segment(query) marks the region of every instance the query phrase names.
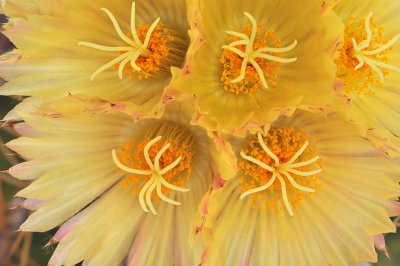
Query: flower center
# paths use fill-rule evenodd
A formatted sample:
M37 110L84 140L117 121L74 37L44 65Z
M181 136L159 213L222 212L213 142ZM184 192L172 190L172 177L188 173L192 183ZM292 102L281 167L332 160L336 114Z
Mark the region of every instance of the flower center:
M244 176L239 179L241 192L241 198L250 197L250 203L253 208L273 210L279 210L283 208L281 201L290 215L293 216L293 211L292 206L299 206L303 199L318 186L317 181L317 174L321 172L322 163L317 155L318 150L315 146L309 145L308 135L301 131L296 130L292 128L279 128L270 131L267 137L263 137L259 132L257 137L251 140L246 148L241 150L240 154L242 158L239 162L239 167L242 169Z
M227 34L231 35L228 40L231 43L222 46L223 50L220 60L222 66L222 73L221 80L224 85L224 89L229 92L240 94L252 95L261 87L268 89L268 84L274 85L280 69L280 64L294 62L298 58L284 58L278 57L284 52L291 51L297 44L297 40L287 47L281 48L281 40L276 35L273 30L264 30L265 23L257 25L256 21L253 16L246 12L244 14L250 21L251 25L240 32L230 31L226 31Z
M371 84L381 86L384 82L385 77L392 71L400 72L400 68L389 64L388 53L392 49L392 45L400 38L400 33L392 38L387 39L383 37L384 29L376 24L372 16L372 12L364 19L358 19L353 17L349 17L346 23L343 46L340 51L340 56L336 61L338 68L338 72L337 76L345 82L346 95L354 92L360 94L374 94L374 92L370 87Z
M122 185L126 188L131 189L134 194L139 196L139 202L145 213L150 211L154 214L158 214L156 213L152 200L159 201L160 199L174 205L180 205L182 204L166 196L173 191L186 192L190 190L183 187L189 181L191 173L191 164L193 152L192 147L191 138L185 139L180 143L175 139L167 138L163 139L161 135L151 139L149 138L140 143L133 141L127 142L122 146L112 152L114 163L123 171L130 174L122 180Z
M185 40L177 33L169 29L162 24L158 24L151 35L148 46L147 47L136 60L135 66L129 64L122 70L122 74L127 74L129 79L136 77L140 79L157 78L161 78L170 74L170 66L179 66L180 59L184 58L185 44ZM140 25L137 31L139 39L143 40L149 31L150 25ZM115 64L113 69L119 70L121 65ZM118 54L123 55L123 50ZM177 49L177 47L181 47L183 49ZM129 33L127 36L130 37Z
M124 73L129 73L128 78L132 78L136 76L140 79L146 79L152 77L157 77L161 78L170 74L170 66L179 66L183 61L187 47L186 41L184 37L160 24L160 18L158 18L150 25L140 25L136 30L136 7L134 1L131 10L131 33L124 34L114 15L106 8L100 9L107 14L113 25L117 33L123 42L121 46L117 47L111 47L89 42L79 42L79 45L85 46L99 50L109 52L117 52L116 58L105 64L95 71L91 77L91 81L98 75L112 66L118 71L119 78L122 79Z

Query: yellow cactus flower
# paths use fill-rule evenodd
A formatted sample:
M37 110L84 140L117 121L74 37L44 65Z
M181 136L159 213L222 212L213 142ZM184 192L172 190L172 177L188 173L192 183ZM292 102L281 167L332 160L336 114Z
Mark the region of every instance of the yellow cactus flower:
M396 231L396 227L388 216L399 216L400 206L398 199L400 192L399 179L400 167L386 158L383 153L378 151L365 139L360 136L355 126L347 121L342 113L337 111L328 111L326 115L297 110L293 117L278 119L266 135L259 133L235 141L234 149L239 159L237 178L229 180L223 188L215 189L204 197L197 216L196 231L191 236L204 243L203 265L358 265L362 262L377 260L374 245L374 235Z
M14 1L5 7L5 14L11 18L5 26L4 34L17 46L11 53L19 56L19 59L11 64L5 60L0 60L2 71L1 75L8 82L0 88L0 94L9 95L38 96L48 98L56 98L73 93L81 93L109 100L128 100L137 104L148 104L149 108L154 107L169 88L172 80L178 77L185 64L185 59L190 43L186 1L182 0L163 1L159 0L142 0L127 2L101 0L97 1L62 0L49 4L48 1L38 0L34 1Z
M332 87L335 70L332 51L340 32L340 22L333 13L323 14L321 10L321 1L252 1L233 1L228 4L224 1L200 1L200 17L195 24L201 35L197 41L203 43L194 55L189 74L176 85L182 90L196 95L201 113L216 121L218 129L233 131L240 127L250 125L262 125L273 122L280 114L289 112L298 107L304 108L321 107L332 101L334 94Z
M225 169L229 167L215 144L222 141L210 138L204 129L189 124L193 111L191 100L181 104L169 104L161 115L135 120L130 116L116 112L97 114L84 110L85 105L77 98L71 96L54 102L41 104L39 108L30 109L33 105L41 103L35 98L29 99L13 111L12 119L25 119L14 127L25 137L11 141L6 145L28 160L9 169L10 175L23 180L35 180L31 185L19 192L17 196L41 201L40 206L21 227L22 231L45 231L61 226L58 232L48 244L59 243L48 265L74 265L82 260L93 265L118 265L128 254L132 265L197 265L200 255L186 245L190 229L190 223L202 196L211 188L213 179L229 178Z
M398 27L400 20L393 12L400 11L400 2L391 0L379 1L360 1L341 1L334 9L345 25L344 35L339 48L338 56L335 61L338 67L337 76L340 80L337 85L338 92L344 95L351 108L349 114L350 118L358 124L363 134L367 136L377 145L388 154L398 156L400 155L400 129L398 121L398 116L400 108L398 88L400 81L400 31Z
M15 195L25 200L18 206L32 211L19 230L26 232L43 232L55 229L55 233L46 246L57 245L48 264L52 266L71 265L111 266L126 265L216 265L358 265L362 262L377 262L376 249L387 253L383 234L395 232L397 224L389 218L400 215L400 125L397 121L400 107L398 87L400 83L400 0L179 0L0 0L0 10L9 19L0 29L16 48L0 56L0 95L28 96L0 121L11 126L21 136L5 144L24 160L3 172L30 184Z

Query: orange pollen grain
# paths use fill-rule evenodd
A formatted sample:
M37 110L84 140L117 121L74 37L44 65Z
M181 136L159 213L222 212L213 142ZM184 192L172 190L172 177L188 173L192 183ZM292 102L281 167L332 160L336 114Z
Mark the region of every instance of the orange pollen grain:
M171 42L177 40L172 31L167 28L161 24L158 24L152 34L146 51L140 55L136 61L136 63L141 69L141 71L136 71L129 63L125 69L124 68L123 74L127 74L129 79L136 77L139 79L146 79L164 74L164 72L169 72L170 65L168 65L169 57L171 50L170 46ZM144 42L147 32L149 31L150 25L140 25L137 29L137 33L140 40ZM114 65L114 70L118 70L119 64ZM132 34L126 34L130 38ZM118 55L125 53L120 51Z
M244 94L250 96L255 94L263 85L255 68L251 64L247 64L245 77L242 81L235 83L230 82L240 75L241 67L243 60L239 55L229 50L224 49L219 60L222 65L221 79L225 91L237 94ZM281 41L274 31L268 29L264 31L264 27L265 23L260 23L257 27L257 33L253 48L255 50L265 47L281 48ZM276 85L276 81L280 68L280 63L260 58L256 58L255 60L259 65L263 71L267 83L272 86ZM252 27L248 25L244 30L240 31L248 36L251 35ZM241 40L239 37L232 36L227 39L230 42ZM246 45L240 45L235 47L244 52L246 49ZM274 53L273 55L279 57L281 53Z
M268 135L263 139L268 148L278 157L281 164L285 163L290 160L293 156L303 145L309 138L308 134L290 127L284 128L271 129ZM239 192L242 193L255 188L265 185L273 177L271 172L251 162L241 158L237 164L242 171L242 175L239 179ZM279 181L275 181L267 190L249 195L251 207L261 210L278 211L285 209L282 200L281 186ZM240 150L250 156L272 167L275 167L275 161L266 154L259 143L257 138L251 139L246 148ZM300 206L302 200L312 194L305 193L297 189L290 185L286 185L289 202L291 206L296 207ZM291 174L294 180L301 185L311 188L317 188L320 186L317 175L307 177ZM297 161L306 161L315 157L319 154L316 146L310 144L301 155ZM315 165L322 167L322 163L320 159L316 163L296 168L296 170L305 171L315 170ZM282 175L285 183L290 184L286 176Z
M163 175L163 178L170 184L180 187L184 187L189 180L191 175L192 152L190 147L186 144L179 143L175 140L167 138L153 144L149 150L150 159L153 163L157 154L166 144L170 143L171 145L160 158L160 168L162 169L175 161L178 157L182 158L178 165ZM131 168L145 170L151 170L145 159L144 154L144 149L146 145L151 139L149 138L138 144L134 141L127 142L117 150L117 156L121 163ZM143 186L152 176L145 176L133 174L128 174L121 182L124 187L128 189L131 189L134 195L138 195ZM162 190L163 193L167 194L172 191L163 185ZM154 200L159 200L157 193L153 193L152 196ZM119 169L117 171L125 173L127 172Z
M340 50L340 56L335 61L338 68L337 76L345 82L345 91L346 95L353 93L368 95L373 95L375 94L370 85L382 86L382 83L371 67L366 64L355 72L355 68L359 63L355 55L352 39L353 37L358 44L367 38L367 33L365 27L365 19L361 18L349 17L346 23L343 45ZM392 38L383 38L384 31L383 27L377 25L373 18L370 20L370 27L372 34L372 38L368 50L373 50L387 43ZM369 56L370 58L384 63L388 62L387 52L391 51L391 47L377 54ZM382 72L384 76L388 75L389 71L383 70Z

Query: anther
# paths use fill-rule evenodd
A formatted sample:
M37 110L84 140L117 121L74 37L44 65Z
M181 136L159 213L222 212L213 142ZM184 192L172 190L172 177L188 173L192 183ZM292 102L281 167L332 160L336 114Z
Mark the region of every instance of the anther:
M385 44L373 50L366 50L364 49L369 48L372 37L372 32L370 28L370 23L372 15L372 10L365 20L365 27L367 35L367 38L358 44L354 38L351 39L353 44L354 50L354 54L359 63L355 68L356 72L366 64L371 67L373 71L377 73L382 83L384 82L384 76L382 70L379 68L400 72L400 68L395 66L378 61L371 58L369 56L377 55L378 54L393 46L400 37L400 34L398 34Z
M306 166L316 162L319 158L319 155L313 158L306 161L300 162L295 163L297 159L301 156L308 146L309 144L307 140L298 151L292 156L290 160L285 163L280 163L279 159L267 146L264 141L260 132L258 132L258 139L259 143L268 156L270 156L275 161L275 166L269 166L255 158L249 156L242 152L240 154L242 158L255 164L268 171L272 173L272 176L266 184L247 191L241 194L240 198L243 199L251 194L263 191L269 188L275 183L276 179L280 182L283 201L286 208L290 216L293 216L293 211L290 205L287 194L286 184L283 176L285 176L291 185L295 188L304 192L314 192L314 189L303 186L297 183L292 176L291 173L301 176L311 176L321 172L323 170L319 168L315 170L306 172L294 169L296 168Z
M247 65L250 64L255 68L264 87L268 90L268 85L264 74L262 69L259 64L254 60L257 58L261 58L263 59L281 63L290 63L296 61L298 57L290 58L282 58L265 53L274 53L287 52L293 49L297 44L296 40L290 45L286 47L281 48L265 47L254 50L254 42L256 38L257 30L257 24L255 18L245 11L244 14L250 21L252 26L252 31L250 37L245 34L233 31L226 31L226 33L235 37L241 38L242 40L235 41L227 45L223 45L222 48L231 51L235 53L243 59L239 76L231 81L231 83L237 83L241 81L245 78ZM245 45L246 47L245 51L242 51L234 46Z
M157 194L164 201L174 205L181 205L181 203L168 198L163 194L162 189L162 185L172 190L182 192L188 192L189 189L178 187L168 182L164 179L163 175L174 168L179 164L183 157L178 157L175 161L161 169L160 164L160 160L162 156L170 146L170 144L166 144L163 148L161 148L155 157L153 162L150 157L149 151L152 146L157 142L161 140L162 136L157 136L148 142L145 146L144 151L144 155L146 162L151 170L144 170L134 169L126 166L121 163L117 157L115 149L112 150L112 157L115 164L121 169L127 172L139 175L149 176L150 178L142 188L139 194L139 202L142 208L146 212L151 212L156 215L157 213L151 200L151 196L154 190Z
M160 18L157 18L150 27L146 34L144 42L141 41L137 33L136 28L135 21L136 19L135 4L133 1L131 11L131 33L133 37L133 40L128 38L122 31L114 15L106 8L100 9L107 14L120 38L127 44L127 46L119 47L113 47L101 45L95 43L87 42L79 42L78 45L86 46L92 48L103 51L110 52L121 52L122 54L116 58L101 67L95 71L91 77L92 81L96 76L114 65L119 63L118 74L121 80L123 76L123 71L126 65L130 63L132 68L140 73L141 69L136 63L136 60L141 56L148 57L151 53L148 47L150 40L152 34L156 27L160 21Z

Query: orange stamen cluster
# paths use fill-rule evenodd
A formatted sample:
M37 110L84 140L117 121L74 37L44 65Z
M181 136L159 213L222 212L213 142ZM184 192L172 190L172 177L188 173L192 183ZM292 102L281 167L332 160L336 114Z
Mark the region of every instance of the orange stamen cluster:
M161 24L156 26L156 27L151 36L147 49L149 53L139 56L135 63L141 68L141 71L138 71L128 64L123 71L123 75L127 74L129 79L136 77L139 79L147 79L152 77L156 77L170 72L171 63L169 58L171 50L170 46L171 42L175 41L177 38L170 30ZM145 41L144 40L148 31L149 31L150 25L139 25L137 29L137 34L141 41ZM114 67L115 70L118 70L119 66L117 63ZM131 38L131 34L127 34L128 38ZM119 54L123 54L125 52L119 52Z
M183 158L178 165L163 175L163 178L169 183L179 187L183 187L190 180L191 170L192 152L189 144L179 142L175 140L167 138L155 143L149 150L150 159L154 162L156 155L166 144L170 143L170 146L160 158L160 168L162 169L175 161L179 157ZM151 170L145 159L144 154L145 145L152 139L149 138L140 143L133 141L127 142L117 150L117 156L121 163L131 168L147 170ZM139 193L145 183L149 180L151 176L143 176L134 174L130 174L122 180L122 185L126 188L131 189L135 196ZM162 189L163 193L168 194L172 190L163 186ZM153 193L152 196L154 200L159 200L157 193ZM119 172L127 173L122 170L118 169Z
M287 163L309 138L307 134L299 130L292 128L279 128L277 129L271 129L267 137L263 137L264 142L274 154L278 157L280 162ZM239 161L239 167L243 172L243 176L239 178L239 192L242 193L264 185L273 177L271 172L247 160L241 158ZM282 199L281 186L279 182L274 182L267 190L249 195L250 203L252 208L257 208L260 210L266 209L270 211L286 209L282 203ZM264 152L257 138L253 138L249 143L247 147L241 150L245 154L254 158L272 167L275 165L275 161ZM287 187L287 194L290 205L295 207L300 205L303 199L308 195L312 195L312 193L305 193L289 185ZM319 187L318 179L317 175L307 176L300 176L292 173L293 179L299 184L306 187L315 188ZM314 146L309 144L297 161L306 161L317 156L319 150ZM300 171L307 171L315 169L315 164L322 168L322 163L320 159L316 163L296 168ZM286 183L290 183L284 175L282 175Z
M245 78L242 81L235 83L230 82L235 79L240 75L243 59L237 54L229 50L224 49L220 58L220 62L223 66L222 69L221 80L223 83L224 90L236 94L244 94L250 96L257 92L263 85L255 68L251 64L247 65ZM281 41L274 31L268 29L264 31L265 22L257 25L257 36L254 45L254 50L265 47L270 47L281 48ZM280 69L280 63L278 62L268 60L261 58L256 58L255 60L260 66L264 73L267 83L272 86L276 84L276 80ZM250 26L245 28L242 32L247 35L251 35L252 27ZM227 40L230 42L238 41L240 38L232 36ZM240 45L236 47L242 51L246 50L246 45ZM280 56L280 53L274 53L274 56Z
M349 17L346 23L343 45L340 50L340 57L336 60L336 64L338 67L338 72L337 76L345 82L345 93L348 95L352 93L367 95L373 95L374 93L370 85L382 86L382 83L372 68L367 65L365 65L355 72L355 68L359 63L359 62L354 53L354 47L351 39L354 38L358 44L367 38L367 33L365 29L365 19L361 18ZM378 25L377 25L373 18L370 20L370 28L373 36L370 43L369 50L373 50L382 46L388 42L390 38L383 38L384 28ZM384 63L388 62L387 52L391 50L391 48L389 48L375 55L370 55L370 58ZM384 69L382 72L384 76L388 75L389 71Z

